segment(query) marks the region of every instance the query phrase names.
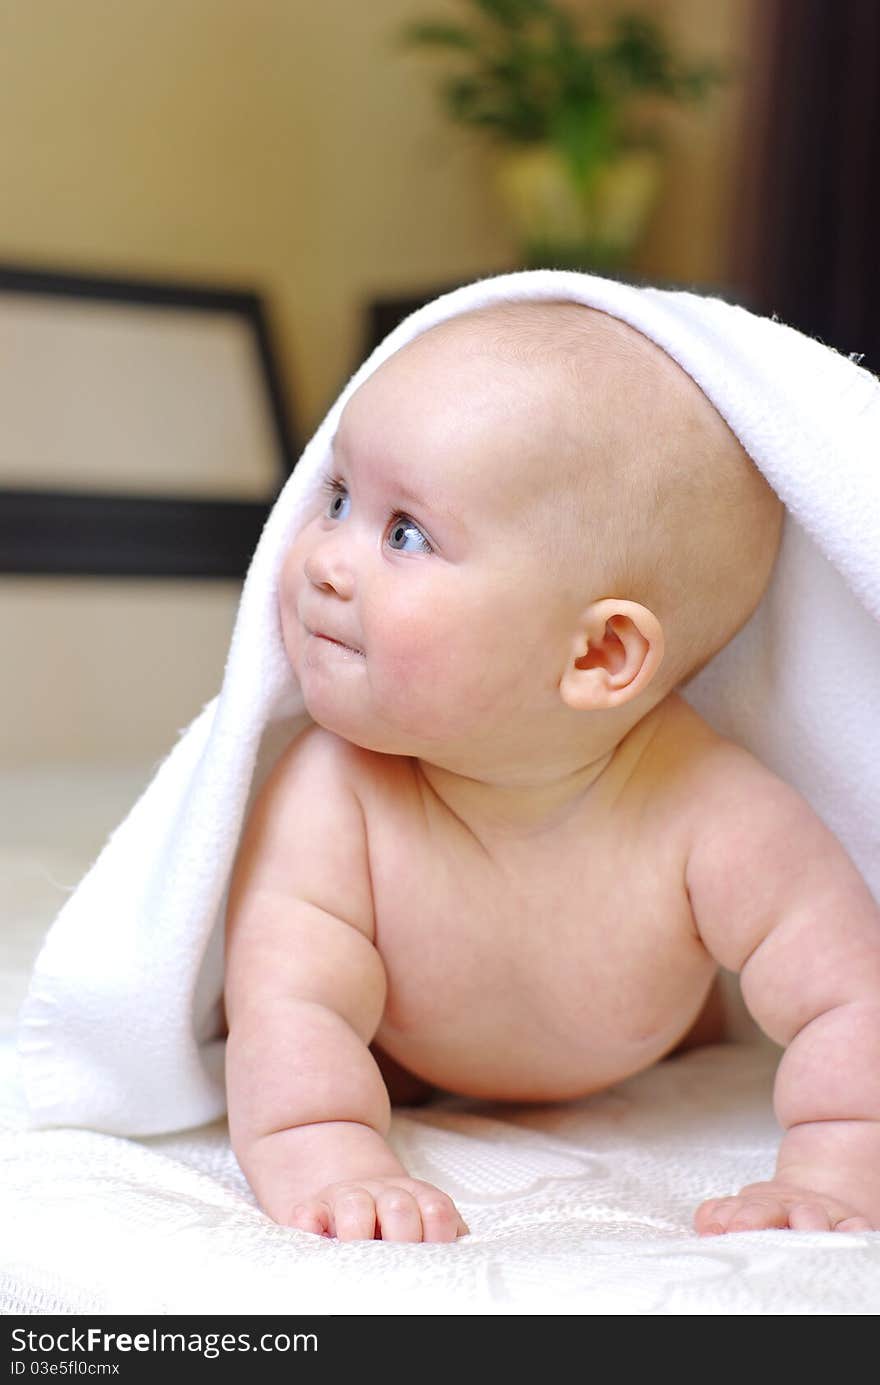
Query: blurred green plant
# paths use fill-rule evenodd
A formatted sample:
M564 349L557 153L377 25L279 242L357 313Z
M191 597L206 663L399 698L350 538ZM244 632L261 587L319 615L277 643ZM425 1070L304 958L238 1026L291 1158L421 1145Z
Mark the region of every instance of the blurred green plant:
M728 79L730 71L714 61L688 62L674 52L657 22L644 15L629 13L599 20L595 13L576 16L570 7L552 0L461 0L474 12L475 28L431 19L407 23L395 35L401 47L459 54L469 60L470 70L449 76L439 88L447 111L455 121L485 130L489 136L506 145L552 144L560 151L580 185L589 181L590 175L625 147L659 142L651 130L635 130L628 121L636 98L651 95L673 101L702 101L713 87Z

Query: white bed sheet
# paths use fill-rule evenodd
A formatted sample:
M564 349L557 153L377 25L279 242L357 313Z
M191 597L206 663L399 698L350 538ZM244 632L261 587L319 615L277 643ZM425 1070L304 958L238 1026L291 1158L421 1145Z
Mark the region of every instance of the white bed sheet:
M129 1140L76 1129L26 1130L10 1036L33 956L52 917L151 773L149 767L41 770L0 775L0 815L8 826L0 852L0 1313L318 1314L872 1314L880 1310L880 1233L850 1235L773 1231L700 1239L690 1226L698 1202L772 1173L779 1136L770 1101L778 1051L741 1022L742 1041L687 1053L596 1096L572 1104L520 1107L453 1098L394 1114L391 1141L413 1174L437 1183L453 1195L472 1231L454 1245L341 1244L276 1226L258 1209L230 1149L224 1121L178 1135Z

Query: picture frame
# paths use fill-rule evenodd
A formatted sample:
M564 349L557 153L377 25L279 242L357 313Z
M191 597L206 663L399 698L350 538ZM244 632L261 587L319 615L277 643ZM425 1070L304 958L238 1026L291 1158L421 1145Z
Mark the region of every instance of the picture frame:
M174 578L243 578L267 515L300 454L262 296L254 290L140 278L96 276L0 263L0 572L5 574Z

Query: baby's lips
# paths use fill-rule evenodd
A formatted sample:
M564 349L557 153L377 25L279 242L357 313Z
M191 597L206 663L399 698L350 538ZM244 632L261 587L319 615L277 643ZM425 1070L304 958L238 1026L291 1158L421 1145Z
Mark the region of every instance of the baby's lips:
M313 629L306 625L304 626L308 634L315 638L321 639L334 644L348 651L358 655L363 655L363 651L349 642L318 628Z

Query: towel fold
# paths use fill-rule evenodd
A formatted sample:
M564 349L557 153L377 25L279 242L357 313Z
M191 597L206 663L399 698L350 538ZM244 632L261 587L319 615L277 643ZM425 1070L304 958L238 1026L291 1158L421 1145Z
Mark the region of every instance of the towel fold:
M21 1080L34 1127L73 1125L129 1136L166 1133L212 1121L225 1110L222 929L229 878L248 805L286 742L310 720L282 643L276 605L278 572L286 549L312 502L339 417L349 397L389 356L425 330L459 313L502 300L567 298L618 317L657 343L688 372L719 411L787 508L779 558L765 596L750 621L685 690L686 699L722 734L738 741L802 793L846 847L880 900L880 759L875 722L880 691L880 381L846 357L782 324L711 297L629 285L568 271L536 270L482 279L438 298L411 315L386 337L348 382L306 448L268 518L246 577L220 692L190 724L55 920L38 957L19 1023L17 1045Z

